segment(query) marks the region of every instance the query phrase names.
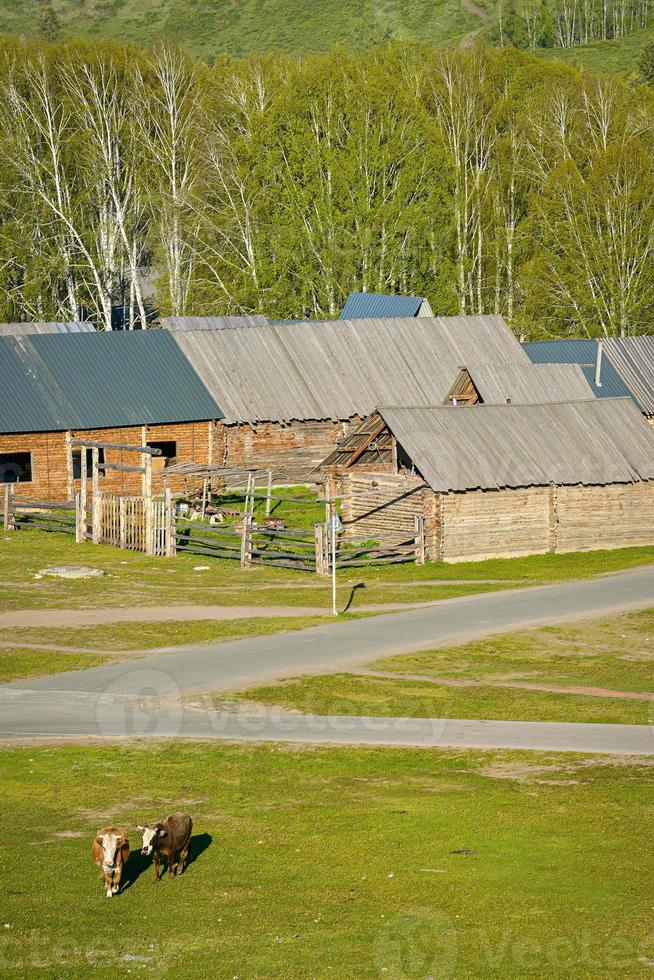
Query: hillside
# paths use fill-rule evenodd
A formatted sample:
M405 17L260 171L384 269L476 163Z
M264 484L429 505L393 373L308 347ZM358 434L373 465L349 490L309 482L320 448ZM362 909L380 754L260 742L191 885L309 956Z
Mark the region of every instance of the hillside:
M135 0L0 0L0 33L32 35L103 37L149 45L159 40L174 40L191 52L210 58L221 52L239 56L255 51L278 51L301 54L325 51L339 43L352 52L365 50L382 39L419 40L441 48L467 46L473 38L487 36L496 18L496 0L325 0ZM541 51L542 56L564 59L595 70L634 71L644 42L654 36L654 30L648 29L615 41L596 42L586 47Z
M87 36L108 37L148 44L160 39L176 40L192 51L205 56L225 52L236 55L269 50L303 53L325 51L337 44L358 52L387 37L410 40L419 39L442 46L456 45L462 38L483 26L484 21L468 0L398 0L239 0L48 0L0 0L0 32L31 35L39 32L43 7L49 5L55 11L63 35L76 33Z

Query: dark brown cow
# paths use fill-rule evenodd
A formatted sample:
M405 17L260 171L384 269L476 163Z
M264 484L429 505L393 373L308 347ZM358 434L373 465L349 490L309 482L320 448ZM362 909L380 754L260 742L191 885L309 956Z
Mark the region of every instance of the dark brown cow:
M99 830L92 846L92 855L95 862L100 866L106 886L106 897L110 898L119 892L123 867L129 856L129 842L126 829L118 827L107 827Z
M156 880L160 880L162 859L167 861L169 876L182 874L188 856L193 825L191 817L183 812L176 812L153 826L141 826L137 828L143 832L142 849L141 853L145 855L152 854L155 866ZM176 870L172 872L176 852L180 852Z

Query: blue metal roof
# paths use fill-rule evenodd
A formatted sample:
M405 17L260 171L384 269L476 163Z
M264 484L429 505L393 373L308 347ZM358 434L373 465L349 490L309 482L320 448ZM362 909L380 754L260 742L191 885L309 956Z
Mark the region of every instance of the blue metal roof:
M158 330L152 331L56 334L0 338L0 432L9 433L116 427L146 424L161 424L222 418L222 412L170 334Z
M349 319L393 317L413 317L417 315L424 300L423 298L411 296L389 295L364 292L351 292L340 315L340 319L345 320Z
M609 359L605 351L602 359L601 372L601 387L595 385L595 370L597 355L597 339L582 339L578 340L560 340L540 342L528 342L521 344L532 362L537 364L556 363L579 364L592 391L597 398L631 397L640 409L640 403Z

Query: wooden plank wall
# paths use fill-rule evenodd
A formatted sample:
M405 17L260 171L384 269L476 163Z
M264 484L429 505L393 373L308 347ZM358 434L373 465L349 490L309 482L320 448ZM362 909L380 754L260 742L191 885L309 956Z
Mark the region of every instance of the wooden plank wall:
M219 424L214 439L214 463L231 467L246 467L273 471L273 481L276 485L314 483L320 478L315 470L336 445L337 441L347 435L361 420L357 418L347 422L321 421L303 421L286 423L268 422L257 424ZM218 447L222 434L222 448Z
M346 471L343 475L337 490L342 499L343 536L345 540L360 539L371 539L386 543L405 541L415 535L415 516L423 516L434 495L420 479L379 473L371 476L364 472Z
M481 490L442 495L441 559L445 561L469 561L495 557L513 557L550 551L549 504L549 488L538 487L506 490L485 491Z
M558 533L557 538L557 551L562 552L596 548L615 548L654 544L654 481L642 483L596 487L575 486L557 488Z

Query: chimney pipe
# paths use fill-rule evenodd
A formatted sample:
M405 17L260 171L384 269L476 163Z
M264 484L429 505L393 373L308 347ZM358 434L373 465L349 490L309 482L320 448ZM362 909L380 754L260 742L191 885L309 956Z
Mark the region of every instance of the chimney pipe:
M598 388L602 386L601 377L601 372L603 353L603 345L602 341L598 341L597 348L597 353L595 373L595 384Z

